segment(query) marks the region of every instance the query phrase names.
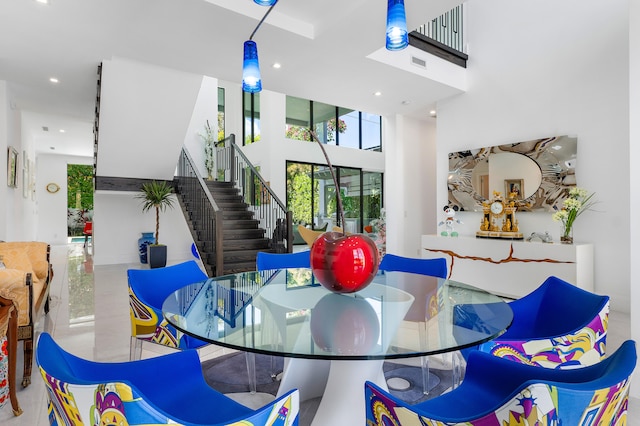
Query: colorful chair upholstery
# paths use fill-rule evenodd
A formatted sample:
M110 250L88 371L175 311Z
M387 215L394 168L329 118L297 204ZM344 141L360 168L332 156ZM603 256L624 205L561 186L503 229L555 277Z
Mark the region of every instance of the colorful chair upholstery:
M143 340L177 349L198 349L208 344L208 343L178 331L162 316L162 306L164 301L170 294L186 285L206 280L207 276L194 260L166 267L149 269L131 269L127 271L129 291L129 298L131 325L130 360L140 359ZM255 368L255 354L246 352L249 388L250 392L255 393L257 388Z
M126 424L132 426L171 424L192 425L297 425L299 414L299 391L293 390L261 408L254 410L236 402L210 387L204 379L198 355L194 349L143 360L118 363L99 363L79 358L62 350L47 332L40 336L36 350L36 361L47 390L49 421L51 425L104 424Z
M447 268L446 259L442 258L431 259L413 258L405 257L387 253L382 258L379 268L380 271L395 271L412 273L437 277L443 279L447 277ZM429 372L428 357L421 357L421 363L423 382L423 392L425 395L429 393L428 382ZM458 371L458 364L452 354L452 361L454 373L453 376L453 386L457 385L459 373L455 373Z
M613 354L599 363L581 368L569 370L552 370L516 363L477 351L472 352L469 357L466 378L458 388L435 398L413 405L409 405L368 381L365 385L366 425L393 425L404 426L445 425L488 426L521 425L626 425L630 378L637 361L635 342L627 341Z
M129 269L127 272L129 292L129 299L131 326L130 360L140 359L143 340L178 349L198 348L207 344L207 343L179 332L166 321L162 314L162 306L165 299L173 292L186 285L208 279L206 275L194 260L162 268L146 269Z
M513 323L504 334L493 340L480 345L475 349L521 363L548 368L571 368L594 364L600 361L605 355L609 308L609 297L597 295L574 286L556 277L551 276L540 287L522 298L509 303L514 313ZM462 352L467 358L468 350Z
M257 271L272 269L297 268L310 268L310 252L306 250L294 253L284 253L280 254L276 253L260 252L257 253L256 264Z

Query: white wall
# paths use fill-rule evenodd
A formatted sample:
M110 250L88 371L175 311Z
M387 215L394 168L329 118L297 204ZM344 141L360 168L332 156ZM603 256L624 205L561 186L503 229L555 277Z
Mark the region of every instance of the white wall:
M574 237L581 242L592 242L595 246L595 291L612 296L612 309L629 312L629 191L629 155L628 54L628 0L613 0L605 3L599 2L536 0L513 2L506 0L487 0L468 3L469 83L468 93L438 103L438 205L446 202L447 152L566 134L578 137L578 159L576 171L578 185L596 193L598 212L587 212L575 223ZM518 216L522 233L547 230L558 239L559 225L553 222L549 213L522 213ZM465 223L461 230L464 234L474 235L480 220L479 213L458 214Z
M0 240L14 241L23 240L29 241L36 239L36 202L31 195L28 176L24 172L25 153L30 161L34 159L33 148L33 141L24 139L22 129L23 113L16 108L13 98L11 84L0 80L0 161L2 165L0 181ZM8 146L13 148L18 152L17 175L17 188L7 187L7 164ZM25 185L27 185L27 192L25 193Z
M199 136L207 119L217 129L217 79L195 75L119 58L103 64L97 176L133 177L172 180L183 143L188 146L201 172L204 168L203 144ZM155 212L142 213L141 202L135 198L138 192L98 191L94 194L94 265L138 262L137 241L142 232L150 232L155 230ZM160 243L168 245L168 263L190 258L192 239L183 214L176 200L175 207L160 214Z
M94 265L137 263L139 259L137 241L142 232L155 232L155 211L142 212L141 200L134 198L139 194L135 192L101 191L96 191L94 195L94 228L93 232L94 246ZM159 242L168 246L167 251L168 264L192 258L191 251L192 238L184 216L176 200L174 208L160 213L160 229Z
M385 118L383 122L385 161L386 170L385 174L384 193L387 224L386 243L386 252L411 257L420 257L421 235L435 233L439 216L443 205L437 204L435 184L436 171L435 162L436 157L435 124L402 116L397 116L392 118Z
M7 90L7 82L0 80L0 164L7 165L7 149L8 127L8 120L9 100ZM1 167L0 170L0 206L4 206L0 210L0 224L5 224L0 227L0 240L7 240L7 208L4 207L8 205L9 188L7 186L7 176Z
M205 132L205 127L207 120L213 132L217 139L218 127L217 91L218 87L217 79L204 76L202 82L187 131L185 136L184 145L190 154L197 167L199 172L203 177L207 177L207 173L205 165L204 143L202 136ZM213 97L213 96L215 96L215 103Z
M629 160L631 189L628 194L631 203L629 217L634 219L630 221L630 247L629 251L631 259L640 259L640 223L637 219L640 215L640 194L636 189L636 184L640 184L640 169L637 165L637 160L640 156L640 120L636 119L640 116L640 83L636 76L640 75L640 3L636 1L629 1L629 19L630 35L629 58L630 62L629 75L634 77L629 78L630 117L637 118L630 121L630 137ZM640 306L640 262L635 261L630 263L630 305L635 307ZM631 331L631 338L640 343L640 309L631 309L630 317ZM631 386L631 396L640 398L640 385L636 383Z

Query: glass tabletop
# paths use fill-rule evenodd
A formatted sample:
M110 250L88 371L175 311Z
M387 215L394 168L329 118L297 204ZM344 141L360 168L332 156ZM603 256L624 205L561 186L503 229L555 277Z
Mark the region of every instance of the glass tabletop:
M240 350L290 357L317 359L388 359L421 356L456 350L490 340L503 333L512 322L513 314L509 305L497 296L463 283L404 272L379 272L371 284L361 291L351 294L334 294L317 283L310 269L302 268L242 273L213 278L186 286L170 295L163 304L163 316L177 330L211 343Z

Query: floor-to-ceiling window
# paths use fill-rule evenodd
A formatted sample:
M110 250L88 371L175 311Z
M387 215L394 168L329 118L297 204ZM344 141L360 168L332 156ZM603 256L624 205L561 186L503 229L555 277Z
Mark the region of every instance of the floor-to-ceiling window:
M334 181L328 166L322 165L293 162L287 162L287 209L292 211L294 224L302 224L316 229L325 227L329 230L336 226L342 227L348 232L356 233L360 232L374 219L380 217L380 212L382 205L382 173L364 171L356 168L338 167L334 168L342 200L344 216L344 225L338 213L338 201L337 192Z

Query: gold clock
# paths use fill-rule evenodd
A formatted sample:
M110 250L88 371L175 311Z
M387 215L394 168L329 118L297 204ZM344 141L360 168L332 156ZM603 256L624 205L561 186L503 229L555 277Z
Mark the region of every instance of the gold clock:
M490 207L491 215L495 218L502 216L504 212L504 204L502 200L496 200L491 203Z
M46 185L46 189L49 193L53 193L52 194L57 192L60 190L60 186L58 184L51 182L53 183L49 183Z

